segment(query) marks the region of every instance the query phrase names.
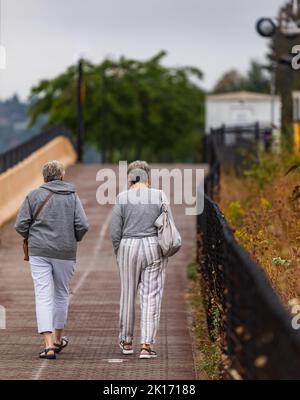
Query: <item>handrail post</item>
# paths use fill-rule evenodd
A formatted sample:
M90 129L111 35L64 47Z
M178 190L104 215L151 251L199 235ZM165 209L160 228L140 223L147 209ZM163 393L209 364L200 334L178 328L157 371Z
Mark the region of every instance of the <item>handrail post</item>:
M83 160L83 149L84 133L84 129L83 106L84 89L83 72L83 63L85 62L81 58L78 62L78 67L77 90L77 150L78 162L82 162Z

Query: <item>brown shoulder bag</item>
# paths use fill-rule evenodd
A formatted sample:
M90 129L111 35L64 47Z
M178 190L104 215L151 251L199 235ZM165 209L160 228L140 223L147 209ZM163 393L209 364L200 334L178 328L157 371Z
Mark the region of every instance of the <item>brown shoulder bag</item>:
M32 224L36 221L36 220L39 215L50 199L54 194L53 192L50 192L46 198L41 204L38 208L34 216L33 217L31 225ZM29 252L28 243L28 239L24 239L23 242L24 260L25 261L29 261Z

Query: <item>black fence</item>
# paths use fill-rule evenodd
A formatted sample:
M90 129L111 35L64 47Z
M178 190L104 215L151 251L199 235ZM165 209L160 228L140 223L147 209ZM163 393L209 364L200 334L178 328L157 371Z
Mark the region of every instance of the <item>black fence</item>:
M63 126L59 125L52 128L33 137L27 141L3 153L0 153L0 173L4 172L8 169L12 167L26 158L32 153L48 143L55 138L59 136L66 136L72 140L70 132Z
M253 124L240 126L223 126L217 129L212 129L209 136L214 136L214 139L217 145L216 149L219 159L222 163L223 167L229 167L235 170L236 173L240 174L254 162L258 162L260 149L262 149L268 152L270 150L272 142L272 131L271 127L257 123Z
M218 190L220 171L220 163L215 146L216 142L213 134L207 140L206 145L211 171L207 177L205 183L206 190L203 213L198 216L197 224L198 230L198 259L201 276L205 307L206 307L208 327L212 340L220 340L222 349L229 362L224 364L223 372L225 378L230 377L248 379L300 379L300 330L293 329L292 324L293 317L280 301L270 284L262 268L253 261L248 254L236 241L231 230L217 205L212 198Z
M204 137L204 143L203 147L204 151L204 162L210 166L209 172L205 179L204 184L204 189L205 193L211 198L215 198L219 190L220 178L221 161L216 150L217 146L218 134L211 134Z

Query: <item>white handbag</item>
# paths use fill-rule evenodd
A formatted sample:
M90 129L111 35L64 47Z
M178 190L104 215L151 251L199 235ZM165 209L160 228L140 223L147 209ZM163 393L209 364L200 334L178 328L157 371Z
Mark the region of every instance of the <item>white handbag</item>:
M162 205L161 209L162 211L160 215L156 220L154 224L158 230L158 242L161 249L164 257L170 257L179 251L181 247L182 242L181 237L175 225L174 221L170 218L167 205L162 199Z

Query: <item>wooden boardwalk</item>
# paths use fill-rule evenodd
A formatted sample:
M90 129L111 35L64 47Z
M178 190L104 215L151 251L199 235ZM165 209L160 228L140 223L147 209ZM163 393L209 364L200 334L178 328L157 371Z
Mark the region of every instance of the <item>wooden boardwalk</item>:
M21 238L15 233L12 222L1 229L0 236L0 304L6 308L7 320L7 329L0 331L0 379L129 379L195 379L194 361L185 300L186 278L186 266L192 258L195 244L196 226L195 217L185 215L183 206L173 206L175 219L183 238L183 249L169 261L162 311L160 329L158 335L156 349L159 355L158 359L147 361L138 359L139 339L139 312L137 313L135 355L123 357L118 346L119 278L111 245L109 230L112 205L101 206L97 204L95 194L99 184L95 178L100 165L76 165L68 170L66 179L75 183L88 215L91 227L86 239L80 245L76 272L73 280L67 332L71 345L54 361L40 360L37 356L42 340L36 332L36 326L33 287L28 263L22 261Z

